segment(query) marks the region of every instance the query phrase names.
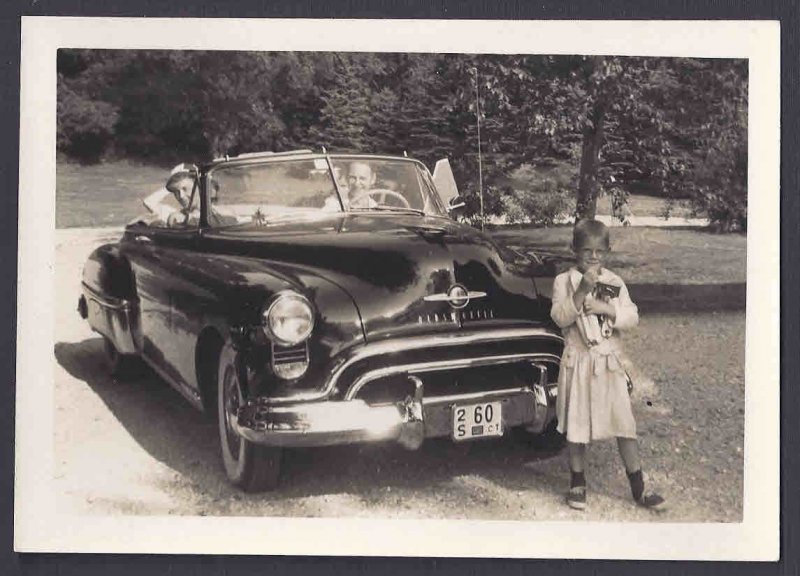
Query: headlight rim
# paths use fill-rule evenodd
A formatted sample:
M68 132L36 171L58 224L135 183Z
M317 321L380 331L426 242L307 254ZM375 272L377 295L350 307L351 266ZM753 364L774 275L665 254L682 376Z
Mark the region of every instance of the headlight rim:
M315 309L310 300L303 294L294 290L288 289L280 291L273 295L269 303L262 311L261 317L262 329L265 334L271 341L280 346L286 347L297 346L308 340L313 332L316 322L316 317ZM310 325L306 335L301 339L294 341L289 341L282 338L273 332L270 321L270 316L276 305L285 298L289 298L297 300L307 306L310 314Z

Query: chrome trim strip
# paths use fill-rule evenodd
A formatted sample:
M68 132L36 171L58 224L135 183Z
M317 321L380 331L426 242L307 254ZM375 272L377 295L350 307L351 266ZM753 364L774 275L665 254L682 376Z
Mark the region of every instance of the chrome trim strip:
M109 309L126 311L130 310L135 306L136 302L123 299L115 298L113 302L107 297L99 293L84 282L81 282L82 288L88 292L88 297L95 301L100 305Z
M559 362L560 358L552 354L540 353L529 353L525 354L513 354L438 361L391 366L366 372L354 381L345 395L345 400L352 400L365 385L372 381L382 377L400 373L418 374L449 369L467 368L478 366L507 364L528 359L539 360L550 360L554 362Z
M452 395L423 398L422 402L424 406L436 405L441 404L446 404L451 402L472 401L480 402L484 399L492 398L496 396L505 396L519 394L533 394L529 387L519 387L492 391L476 392L459 395Z
M224 167L273 163L290 160L297 160L301 161L319 159L330 157L333 161L356 159L386 161L402 161L415 164L427 170L423 162L417 159L399 156L362 154L307 152L298 151L294 153L276 153L271 155L244 157L229 157L229 159L214 159L203 167L209 176L214 170Z
M447 293L439 293L430 295L423 297L423 300L428 301L445 301L450 302L466 300L468 302L473 299L483 298L487 295L485 292L477 291L468 291L465 296L452 296Z
M328 397L333 391L342 373L355 363L370 357L378 356L396 352L423 349L434 347L446 347L493 342L499 339L509 340L542 337L563 342L563 336L555 331L539 327L528 327L524 328L509 328L493 330L482 330L478 332L468 332L464 331L446 334L426 335L369 343L355 350L349 357L334 368L322 391L304 392L296 395L270 398L270 402L277 404L314 401Z

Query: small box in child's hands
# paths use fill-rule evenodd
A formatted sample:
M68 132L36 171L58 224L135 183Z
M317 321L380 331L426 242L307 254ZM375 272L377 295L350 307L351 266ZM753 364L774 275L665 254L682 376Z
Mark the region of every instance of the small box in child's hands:
M620 287L607 284L599 282L597 282L595 286L595 297L606 297L610 299L618 297L620 292Z

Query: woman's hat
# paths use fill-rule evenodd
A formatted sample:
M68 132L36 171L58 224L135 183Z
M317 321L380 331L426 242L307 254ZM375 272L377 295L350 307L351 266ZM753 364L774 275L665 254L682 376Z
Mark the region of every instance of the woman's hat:
M175 166L171 171L165 187L172 192L175 192L175 187L177 183L185 178L191 178L193 172L197 170L193 165L186 163L182 163Z

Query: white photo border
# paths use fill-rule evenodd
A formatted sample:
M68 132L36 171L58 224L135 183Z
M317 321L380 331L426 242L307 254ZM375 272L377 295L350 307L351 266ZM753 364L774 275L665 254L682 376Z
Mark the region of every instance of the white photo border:
M20 153L16 406L15 551L29 552L165 553L465 557L728 560L775 561L779 556L780 374L779 285L780 261L780 27L778 21L552 21L215 19L23 17L21 30ZM58 48L181 49L272 51L323 51L584 54L727 58L749 59L748 198L745 436L743 522L734 524L553 522L329 519L195 517L65 516L58 513L52 489L53 447L53 399L53 371L40 369L51 364L53 353L56 142L56 52Z

